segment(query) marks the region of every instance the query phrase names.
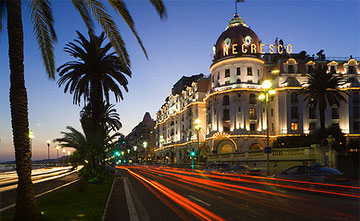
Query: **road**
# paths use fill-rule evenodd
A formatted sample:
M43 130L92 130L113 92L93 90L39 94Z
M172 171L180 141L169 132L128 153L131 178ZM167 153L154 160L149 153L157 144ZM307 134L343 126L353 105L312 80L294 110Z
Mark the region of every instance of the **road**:
M38 196L48 191L54 190L54 189L73 181L78 179L78 170L73 171L69 171L70 167L54 167L51 168L36 169L32 171L32 178L34 185L35 190L35 194ZM16 171L0 173L0 211L2 211L6 208L12 205L16 202L17 173L16 175Z
M165 167L145 166L128 166L124 167L118 167L120 175L128 177L137 208L141 207L146 209L138 216L147 217L152 220L257 220L359 220L360 196L360 187L347 188L322 185L312 185L277 179L271 177L228 175L217 173L208 174L201 171L195 171Z

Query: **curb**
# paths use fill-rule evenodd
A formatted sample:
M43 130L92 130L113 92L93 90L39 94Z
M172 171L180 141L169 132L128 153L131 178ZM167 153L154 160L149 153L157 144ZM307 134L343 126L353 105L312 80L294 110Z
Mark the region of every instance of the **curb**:
M114 185L116 180L117 180L116 176L113 181L111 189L109 193L106 205L102 216L101 221L104 221L105 219L106 214L110 200L113 190Z

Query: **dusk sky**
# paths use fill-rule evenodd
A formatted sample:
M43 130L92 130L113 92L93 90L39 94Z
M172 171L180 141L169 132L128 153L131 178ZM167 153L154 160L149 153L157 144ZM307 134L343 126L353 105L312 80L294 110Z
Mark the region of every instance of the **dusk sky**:
M199 73L209 74L211 59L212 47L234 14L234 0L165 1L167 12L167 19L161 20L149 2L141 0L126 1L129 10L135 20L136 28L143 41L149 55L149 60L146 59L135 38L119 15L113 14L124 38L131 60L133 77L129 79L129 93L124 93L124 100L116 104L123 126L120 132L126 135L142 120L145 112L149 112L153 118L169 94L173 84L181 77ZM265 44L274 43L275 38L283 39L285 44L292 43L294 52L305 50L310 54L315 54L322 48L327 57L360 57L360 5L359 1L343 0L321 0L307 1L299 0L293 1L247 0L237 5L239 14ZM72 95L63 93L63 88L59 88L55 82L48 79L32 29L29 13L25 5L23 12L25 55L25 79L28 92L30 129L34 131L33 150L33 159L42 159L47 157L47 148L46 141L61 137L60 131L66 131L66 126L72 126L81 131L79 116L80 106L72 105ZM3 30L0 34L0 68L1 72L0 91L0 161L13 160L14 156L11 127L9 97L9 68L6 19L3 19ZM86 27L70 1L53 1L53 11L58 41L55 45L55 56L56 68L71 59L63 50L65 44L76 38L75 30L87 33ZM57 157L53 142L51 148L51 158ZM99 28L96 34L100 34Z

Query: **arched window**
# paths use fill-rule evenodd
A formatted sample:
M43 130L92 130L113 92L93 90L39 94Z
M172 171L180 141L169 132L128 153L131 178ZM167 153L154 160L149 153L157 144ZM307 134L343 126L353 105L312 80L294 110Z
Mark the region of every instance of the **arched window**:
M230 101L229 103L229 96L228 95L224 95L223 98L223 106L229 105Z
M297 93L293 92L292 94L291 92L291 104L297 104L298 102L298 98Z
M353 98L353 104L359 104L360 102L359 93L358 92L354 92L353 96L352 100Z
M252 104L256 104L256 95L254 94L250 94L250 96L249 103Z

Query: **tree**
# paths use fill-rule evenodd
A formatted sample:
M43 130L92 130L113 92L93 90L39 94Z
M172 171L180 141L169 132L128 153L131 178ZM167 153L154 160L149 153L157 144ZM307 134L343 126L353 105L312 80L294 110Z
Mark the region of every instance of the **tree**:
M31 152L29 146L29 130L27 100L27 92L25 87L24 70L24 50L21 0L0 0L0 32L2 29L2 18L6 16L7 20L7 28L9 51L10 77L10 106L16 164L18 179L17 196L15 214L14 220L39 220L41 217L35 198L35 194L31 179ZM46 71L50 80L55 78L55 69L53 49L53 44L56 40L55 31L53 27L53 18L51 8L51 4L49 0L39 0L37 1L28 1L34 31L43 59ZM93 32L93 24L91 15L93 15L104 31L110 40L125 67L130 67L130 61L123 40L115 23L102 2L97 0L81 1L83 0L72 0L73 4L80 14L90 31ZM147 56L145 49L135 29L133 20L122 0L108 0L111 6L115 11L121 15L137 39L145 54ZM150 0L151 4L154 6L161 17L166 17L165 8L161 0Z
M66 128L71 132L61 132L64 136L53 141L59 142L62 147L70 147L76 150L74 154L76 157L75 165L86 163L82 175L86 177L86 179L91 180L100 175L104 164L105 154L113 145L113 140L119 136L119 133L114 133L110 135L111 131L115 131L121 127L118 115L112 105L104 104L105 107L101 108L103 111L100 116L101 121L97 122L93 121L92 111L94 111L86 105L80 113L80 120L83 132L82 133L69 126Z
M336 76L335 73L327 72L327 67L325 66L317 65L313 73L309 75L308 81L306 84L307 86L299 93L303 93L306 95L303 101L307 101L309 107L316 109L317 105L319 108L321 131L325 131L325 112L327 105L340 107L341 102L346 102L344 95L348 94L347 93L338 89L343 83L342 76Z
M114 93L116 102L124 98L120 89L119 84L128 92L127 86L128 82L125 75L131 77L130 69L123 65L119 56L116 56L115 52L109 53L109 51L112 47L111 42L102 47L102 44L105 39L105 34L103 33L98 37L89 33L89 41L79 32L77 32L79 38L74 41L80 45L73 43L67 44L64 50L77 60L67 62L59 67L57 70L59 73L60 78L58 82L59 87L65 84L64 92L69 92L74 95L73 100L73 104L80 104L82 97L85 102L91 102L88 106L93 109L92 116L95 121L100 121L99 117L101 112L100 108L105 106L102 105L105 96L106 102L109 102L109 91Z

